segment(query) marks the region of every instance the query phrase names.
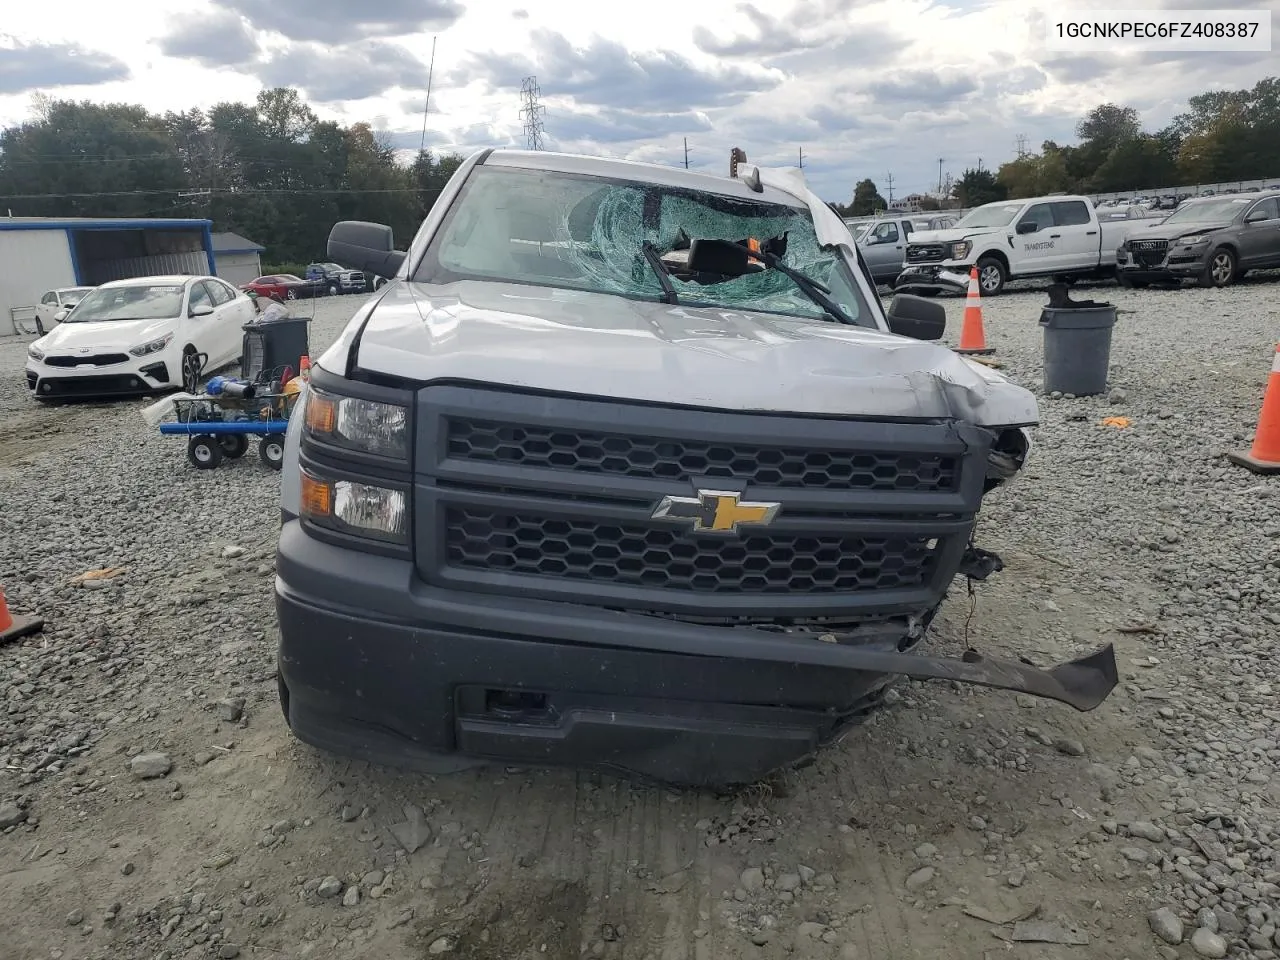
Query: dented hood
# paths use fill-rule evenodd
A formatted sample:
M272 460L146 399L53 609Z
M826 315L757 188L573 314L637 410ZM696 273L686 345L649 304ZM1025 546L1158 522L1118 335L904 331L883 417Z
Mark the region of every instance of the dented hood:
M959 418L983 425L1033 424L1039 417L1033 394L945 347L865 328L732 310L642 302L611 295L523 285L463 281L438 287L397 281L375 303L357 340L353 335L358 319L319 362L328 369L342 371L347 347L357 350L356 364L364 370L425 382L446 380L501 384L521 388L706 408L882 418Z

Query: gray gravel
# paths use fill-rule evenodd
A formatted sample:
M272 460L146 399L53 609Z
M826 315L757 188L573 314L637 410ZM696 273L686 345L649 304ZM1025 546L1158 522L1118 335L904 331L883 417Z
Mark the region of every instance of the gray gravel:
M652 794L650 822L668 809L725 870L706 877L715 897L687 909L690 941L726 937L711 954L733 958L814 941L834 957L876 953L865 909L887 930L910 914L912 944L951 944L966 893L991 883L1032 903L1080 900L1069 886L1046 900L1052 883L1087 884L1099 906L1039 920L1064 931L1088 927L1090 956L1280 957L1280 675L1273 650L1280 618L1280 478L1262 479L1224 462L1220 453L1249 446L1280 323L1280 284L1252 280L1227 291L1079 291L1121 306L1108 394L1087 399L1045 398L1032 467L984 511L978 542L1004 555L1008 569L976 590L974 630L1000 653L1045 658L1081 653L1104 636L1119 646L1123 684L1103 709L1082 717L1023 698L930 684L903 684L885 715L805 773L795 798L687 802ZM304 940L320 955L401 955L390 938L414 931L417 952L446 953L477 932L443 922L470 909L494 858L515 857L509 896L534 889L566 917L584 909L545 890L518 869L558 855L536 834L487 839L520 814L492 815L506 788L465 778L432 787L296 758L275 708L271 584L278 478L251 456L206 474L188 466L181 441L160 437L139 420L140 402L47 409L33 406L21 381L23 343L0 340L0 581L15 612L37 612L49 622L43 635L0 649L0 875L92 849L96 884L69 881L23 924L69 956L249 956L251 943L285 956ZM591 949L625 941L615 911L628 909L629 939L657 941L667 920L643 930L651 892L683 889L674 877L693 859L675 839L630 847L609 812L624 794L576 781L577 817L598 816L564 856L612 850L600 891L640 882L640 900L592 901ZM988 339L1009 376L1035 389L1040 381L1039 293L1012 293L985 303ZM177 868L189 834L152 835L156 819L173 803L200 804L181 819L188 833L246 807L250 840L214 826ZM318 302L312 353L338 333L360 297ZM842 750L917 773L918 783L846 776ZM540 831L562 811L518 772L496 773L516 784ZM960 643L970 603L957 591L941 641ZM682 851L651 877L629 874L648 852ZM846 875L878 855L895 859L874 877ZM141 811L106 835L99 826L131 803ZM539 923L540 911L514 906L503 924ZM954 343L964 301L947 299ZM989 950L991 929L965 915ZM1101 424L1112 415L1129 418L1126 429ZM116 571L98 579L73 579L90 570Z

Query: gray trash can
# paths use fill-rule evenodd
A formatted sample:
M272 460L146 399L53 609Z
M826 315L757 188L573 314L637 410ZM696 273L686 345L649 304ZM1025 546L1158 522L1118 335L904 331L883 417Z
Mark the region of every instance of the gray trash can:
M1059 392L1081 396L1097 395L1106 391L1112 333L1117 316L1115 307L1109 304L1090 307L1068 308L1044 307L1039 321L1043 329L1043 352L1044 362L1043 385L1045 393Z

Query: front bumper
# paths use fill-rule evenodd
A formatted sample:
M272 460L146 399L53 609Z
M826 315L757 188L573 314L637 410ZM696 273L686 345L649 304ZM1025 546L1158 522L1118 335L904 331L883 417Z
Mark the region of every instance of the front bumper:
M968 653L962 660L899 651L912 645L890 627L853 634L791 635L754 627L708 626L567 603L430 586L417 577L411 561L360 553L315 540L292 518L283 524L278 549L276 591L280 631L279 664L282 704L299 739L335 753L441 773L488 760L592 767L682 784L747 783L808 756L872 707L893 675L950 680L1024 692L1090 711L1105 699L1118 680L1110 645L1085 658L1045 670Z
M90 373L82 368L54 367L28 360L25 371L27 387L39 400L91 399L138 396L174 388L172 363L154 355L134 363L114 365Z
M906 267L898 276L894 286L895 290L909 293L915 290L929 290L940 292L964 293L968 290L970 266L966 265L956 265L926 264Z
M1194 246L1182 245L1171 246L1156 256L1128 250L1117 251L1117 270L1126 278L1151 282L1170 281L1197 278L1207 269L1211 251L1211 244L1202 244Z

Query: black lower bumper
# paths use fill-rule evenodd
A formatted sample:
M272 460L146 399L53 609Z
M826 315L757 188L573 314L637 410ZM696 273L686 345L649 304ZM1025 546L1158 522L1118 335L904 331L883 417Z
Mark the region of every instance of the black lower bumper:
M168 383L156 385L137 373L110 375L54 377L49 376L39 377L28 370L26 374L28 386L38 400L103 399L147 395L157 391L172 388Z
M694 625L569 604L438 590L417 579L409 562L353 552L313 540L292 520L283 525L277 561L281 696L291 728L300 739L339 754L439 773L487 760L591 767L684 784L743 784L805 757L867 711L894 675L949 679L1033 693L1089 710L1103 701L1117 681L1112 649L1048 670L971 655L961 660L902 653L894 636L852 644L745 628Z
M1120 279L1145 283L1177 283L1185 280L1198 278L1205 270L1204 264L1198 263L1188 264L1177 264L1153 267L1143 266L1118 266L1117 275Z

